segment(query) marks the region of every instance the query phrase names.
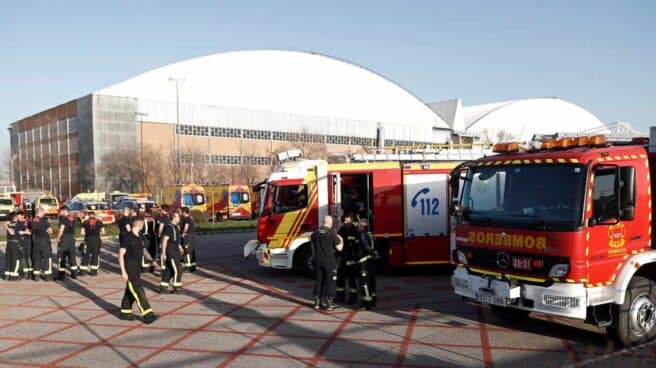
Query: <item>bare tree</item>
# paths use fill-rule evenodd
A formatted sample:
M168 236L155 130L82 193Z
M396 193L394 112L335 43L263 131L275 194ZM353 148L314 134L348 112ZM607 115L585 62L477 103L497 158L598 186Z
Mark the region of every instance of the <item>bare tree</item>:
M490 129L486 128L480 132L480 138L483 144L491 144L501 142L511 141L517 139L515 135L508 131L503 129Z
M139 185L142 173L140 161L140 152L138 148L125 147L121 147L113 150L103 156L98 169L102 182L107 190L121 190L129 192L138 192L140 188Z

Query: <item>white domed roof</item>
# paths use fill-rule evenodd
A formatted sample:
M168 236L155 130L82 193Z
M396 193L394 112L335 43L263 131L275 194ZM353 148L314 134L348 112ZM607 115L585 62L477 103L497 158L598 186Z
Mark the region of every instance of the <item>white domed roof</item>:
M585 109L573 103L557 98L534 98L529 99L496 103L463 108L463 115L467 133L477 134L496 142L498 137L497 133L501 131L512 136L512 140L529 141L534 134L571 133L587 132L605 125L594 115Z
M96 92L96 94L154 100L175 101L175 89L169 77L184 78L180 86L180 103L222 106L361 120L419 125L429 124L433 127L448 129L448 125L419 99L400 86L376 73L354 64L319 54L288 51L242 51L216 54L182 61L153 70Z

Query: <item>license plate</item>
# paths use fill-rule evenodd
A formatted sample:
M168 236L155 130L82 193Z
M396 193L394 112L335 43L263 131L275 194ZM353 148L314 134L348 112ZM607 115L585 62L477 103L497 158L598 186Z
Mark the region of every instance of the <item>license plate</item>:
M528 258L518 257L513 257L512 260L512 265L513 269L523 270L530 271L532 270L532 259Z
M480 290L476 294L476 300L482 303L501 306L507 306L509 301L505 298L500 297L491 292Z

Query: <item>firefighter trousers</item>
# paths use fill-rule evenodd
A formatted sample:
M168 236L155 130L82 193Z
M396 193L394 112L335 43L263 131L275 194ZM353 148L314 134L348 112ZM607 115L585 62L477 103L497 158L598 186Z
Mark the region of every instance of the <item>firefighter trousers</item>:
M171 257L167 256L166 261L160 260L162 269L161 274L162 275L161 279L160 288L168 288L170 283L174 288L178 288L182 287L182 266L179 255L175 255Z
M58 250L59 266L58 273L59 271L59 278L63 278L65 275L66 264L68 263L71 275L75 275L78 270L75 247L74 239L72 235L65 235L61 240Z
M356 281L357 271L354 266L347 266L346 261L342 261L337 270L336 291L336 301L345 301L347 286L348 282L348 287L349 301L354 303L357 298L358 292L357 282Z
M6 280L19 277L20 264L21 256L21 242L17 240L10 240L6 243L5 260L5 268L4 275Z
M33 275L35 280L42 276L47 280L51 281L53 276L52 265L53 260L52 254L52 250L50 242L48 238L47 240L39 240L35 242L32 253L33 257L33 262L34 268Z
M195 253L195 236L191 235L186 241L184 247L184 254L183 258L185 270L194 270L196 266Z
M85 237L86 250L84 254L82 254L81 261L80 270L88 272L90 275L95 276L97 275L100 265L99 260L99 256L101 245L101 239L98 237Z
M153 312L147 299L145 293L138 271L128 270L128 279L121 305L121 314L126 314L130 315L133 313L132 308L135 302L141 316L145 317Z
M370 260L364 262L359 265L358 274L358 278L359 292L362 304L362 306L369 309L376 305L376 286L375 265L374 261Z
M337 271L335 268L329 267L324 266L317 263L316 268L316 272L314 290L314 298L318 297L322 300L335 298L336 293L336 287Z
M31 237L27 236L23 241L23 245L21 254L21 258L22 270L23 274L27 279L33 271L32 247Z
M157 239L155 235L146 235L145 239L147 244L146 249L152 260L155 260L157 256L158 248L158 244ZM145 256L142 262L142 268L150 268L151 264L150 263L146 265L144 261L145 261Z

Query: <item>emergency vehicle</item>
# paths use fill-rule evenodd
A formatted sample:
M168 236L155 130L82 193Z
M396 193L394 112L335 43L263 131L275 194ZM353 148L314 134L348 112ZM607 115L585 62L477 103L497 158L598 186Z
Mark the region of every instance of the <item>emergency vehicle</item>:
M451 280L456 294L490 305L493 312L504 319L524 319L532 312L584 320L599 327L603 327L624 346L651 340L656 334L656 251L653 247L652 218L653 185L651 179L656 166L656 153L650 152L647 138L618 143L607 142L604 136L572 137L553 135L523 146L517 143L496 144L493 149L497 155L463 163L452 172L451 191L462 194L452 210L457 219L455 259L458 263Z
M78 223L82 223L88 219L88 213L92 211L96 214L96 218L100 219L106 225L114 223L116 218L114 212L105 202L97 201L86 201L72 200L68 205L70 215L77 219Z
M299 160L285 163L275 170L261 187L264 192L257 229L257 239L247 243L244 248L245 257L254 252L260 266L284 269L295 268L304 273L310 273L312 269L310 236L319 226L323 217L329 214L339 220L347 212L369 220L369 229L375 236L377 249L382 257L381 261L390 266L445 264L450 262L449 173L461 161L482 156L483 150L459 149L447 149L437 153L364 154L351 156L351 163L331 164L323 160Z
M165 187L161 189L161 204L166 204L170 206L172 210L180 209L187 206L190 210L204 212L206 211L206 197L204 189L202 186L192 183L188 183L188 184Z
M214 219L221 221L224 220L246 220L251 219L252 215L251 200L251 194L249 186L245 185L231 184L224 184L220 185L208 185L204 186L205 193L207 198L207 210L214 215Z
M16 207L16 203L13 198L9 195L3 195L0 195L0 219L5 220L7 220L11 212L15 211Z

